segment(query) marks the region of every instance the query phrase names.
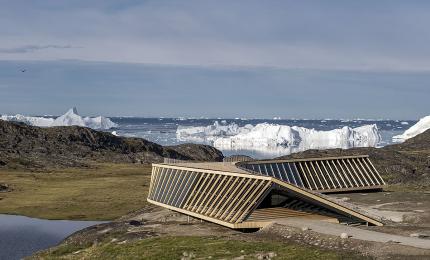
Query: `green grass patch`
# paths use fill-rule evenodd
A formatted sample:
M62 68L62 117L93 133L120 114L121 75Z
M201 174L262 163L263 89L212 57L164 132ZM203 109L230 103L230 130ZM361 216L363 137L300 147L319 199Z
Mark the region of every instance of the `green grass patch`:
M242 256L246 259L256 259L258 254L267 256L269 253L276 254L275 259L322 259L326 260L335 259L360 259L359 256L348 254L347 256L335 251L322 250L317 248L303 245L295 245L279 242L251 242L235 240L228 240L219 238L199 237L159 237L123 243L113 242L104 243L89 247L85 249L74 248L69 245L64 245L43 253L36 256L44 259L156 259L161 260L166 259L181 259L184 255L191 256L191 259L231 259Z
M0 213L22 215L41 218L50 219L111 220L121 216L131 211L139 209L147 205L146 198L149 187L151 169L150 165L116 164L101 164L89 169L74 169L56 170L44 172L36 172L10 171L0 170L1 181L10 185L14 189L10 192L0 193Z

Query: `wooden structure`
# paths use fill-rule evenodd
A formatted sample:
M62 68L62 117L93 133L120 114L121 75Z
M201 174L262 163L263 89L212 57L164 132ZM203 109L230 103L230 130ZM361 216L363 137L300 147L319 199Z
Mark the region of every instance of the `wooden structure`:
M367 154L362 156L352 156L323 158L284 160L259 161L238 163L237 166L252 173L274 177L297 186L323 193L372 189L380 189L386 184L369 159Z
M337 191L366 189L371 188L381 188L384 183L382 179L366 157L352 157L274 161L254 161L235 163L195 163L153 164L148 201L154 204L192 216L232 228L262 228L276 219L290 217L305 217L334 222L349 223L365 223L373 225L383 225L378 219L363 212L355 206L334 199L320 193ZM298 171L288 170L293 166Z

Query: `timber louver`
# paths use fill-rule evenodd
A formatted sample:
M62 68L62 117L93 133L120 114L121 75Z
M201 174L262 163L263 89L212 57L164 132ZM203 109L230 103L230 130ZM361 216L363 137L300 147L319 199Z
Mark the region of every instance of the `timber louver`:
M154 201L177 208L223 221L231 223L237 223L241 221L246 217L257 201L269 188L271 184L270 180L254 177L230 175L226 174L191 171L170 168L154 167L151 182L151 186L148 199Z
M321 192L332 192L356 190L367 189L377 189L386 184L385 183L367 156L355 156L353 157L323 158L291 160L259 161L238 163L238 167L255 174L270 176L300 187Z
M334 216L338 219L346 219L378 225L382 223L360 211L355 207L334 200L320 193L345 190L359 190L369 188L381 188L384 182L366 155L353 157L328 158L301 160L254 161L235 163L187 163L153 164L148 201L154 204L233 228L249 228L262 227L269 222L264 222L264 216L302 216L311 215L316 212L326 215ZM263 201L270 197L276 192L285 195L288 200L280 208L262 209Z

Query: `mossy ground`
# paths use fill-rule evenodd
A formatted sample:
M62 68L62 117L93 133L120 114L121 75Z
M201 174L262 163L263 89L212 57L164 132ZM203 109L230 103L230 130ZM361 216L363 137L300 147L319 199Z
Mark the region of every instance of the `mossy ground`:
M85 169L70 168L62 170L51 170L44 172L31 172L4 170L0 170L0 183L6 183L12 187L12 191L0 193L0 213L22 215L47 219L111 220L143 207L147 204L146 200L149 184L151 169L150 165L122 164L98 164L91 168Z
M157 237L127 242L108 242L87 247L68 245L62 245L58 247L42 253L33 257L39 259L142 259L155 259L159 260L168 259L180 259L185 256L191 257L187 259L233 259L236 257L244 257L238 259L257 259L258 255L265 256L275 253L275 259L359 259L359 256L320 249L302 245L296 245L279 242L269 242L230 240L212 237Z

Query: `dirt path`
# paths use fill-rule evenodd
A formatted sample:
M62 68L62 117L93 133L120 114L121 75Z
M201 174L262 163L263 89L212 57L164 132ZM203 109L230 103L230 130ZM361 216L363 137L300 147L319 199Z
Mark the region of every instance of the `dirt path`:
M386 243L391 242L413 247L425 249L430 249L430 240L423 239L389 234L374 231L364 230L359 228L331 223L319 221L295 218L284 219L276 220L276 223L283 225L299 228L307 227L316 232L324 234L331 235L340 236L341 233L346 233L354 239L369 241Z

